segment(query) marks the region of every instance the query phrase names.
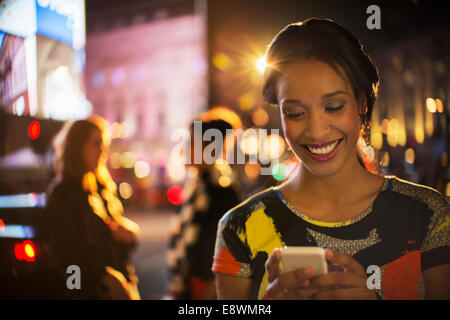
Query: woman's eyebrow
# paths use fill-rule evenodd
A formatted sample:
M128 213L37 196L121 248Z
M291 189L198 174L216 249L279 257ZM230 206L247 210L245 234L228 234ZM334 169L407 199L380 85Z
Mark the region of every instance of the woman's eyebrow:
M327 98L340 94L345 94L347 93L341 90L338 90L333 92L325 94L320 98L323 99Z
M340 94L347 94L346 92L341 90L339 90L325 94L321 97L321 99L325 99ZM304 104L301 100L291 99L283 99L279 105L291 103L294 104L304 105Z
M304 105L302 101L301 100L291 99L283 99L280 104L280 105L287 104L298 104L303 106Z

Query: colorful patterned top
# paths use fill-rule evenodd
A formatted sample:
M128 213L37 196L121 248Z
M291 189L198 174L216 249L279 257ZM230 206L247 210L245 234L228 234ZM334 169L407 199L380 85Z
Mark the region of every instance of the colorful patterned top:
M268 284L265 261L274 249L284 246L316 246L325 247L352 255L366 269L372 265L378 266L381 273L381 288L377 290L378 295L385 299L423 299L425 294L425 289L422 272L431 267L450 263L449 229L450 221L450 206L442 195L434 189L402 180L394 176L386 176L383 186L371 206L365 210L358 216L348 221L337 223L329 223L312 220L299 212L284 198L278 187L272 187L252 197L226 213L219 223L213 268L213 272L254 279L258 285L257 298L261 299L264 295Z

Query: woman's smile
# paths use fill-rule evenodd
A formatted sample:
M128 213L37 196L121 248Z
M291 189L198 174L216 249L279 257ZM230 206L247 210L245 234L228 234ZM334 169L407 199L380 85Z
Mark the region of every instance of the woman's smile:
M343 138L339 138L341 139L336 139L331 141L319 144L307 144L301 145L305 150L308 156L312 159L318 161L327 161L331 160L335 156L338 151L340 145Z

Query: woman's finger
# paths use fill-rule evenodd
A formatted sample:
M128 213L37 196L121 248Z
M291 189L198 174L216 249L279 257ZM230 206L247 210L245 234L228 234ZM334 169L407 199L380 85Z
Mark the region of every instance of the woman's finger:
M329 261L333 263L336 263L342 266L347 270L358 274L364 274L365 276L365 272L363 268L352 256L342 252L336 251L329 249L328 248L325 252L325 258Z
M310 279L314 276L314 272L313 268L309 267L308 268L300 269L289 272L283 274L279 274L274 280L269 282L269 285L267 291L272 298L282 292L286 292L301 288L307 287L310 283Z
M315 276L315 270L311 267L299 269L284 273L279 274L280 283L283 288L292 289L296 289L303 286L308 285L311 278Z
M311 279L311 286L319 288L352 287L361 287L365 286L366 282L366 278L361 277L360 275L352 272L333 272L317 276Z
M265 264L265 266L267 270L269 283L275 280L276 276L277 278L280 273L280 269L279 266L281 258L280 250L277 247L271 254Z

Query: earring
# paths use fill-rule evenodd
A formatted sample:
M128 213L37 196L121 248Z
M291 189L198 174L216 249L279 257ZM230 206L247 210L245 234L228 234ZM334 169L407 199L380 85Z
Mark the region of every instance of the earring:
M370 161L374 161L375 157L375 152L373 147L368 145L367 144L364 138L360 136L358 139L357 146L358 144L359 149L365 158L369 160Z

